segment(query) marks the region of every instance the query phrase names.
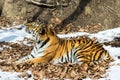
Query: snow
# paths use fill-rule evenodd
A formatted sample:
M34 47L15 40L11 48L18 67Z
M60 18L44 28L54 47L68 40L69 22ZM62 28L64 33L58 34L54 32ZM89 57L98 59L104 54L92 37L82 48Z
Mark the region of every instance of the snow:
M119 55L120 57L120 47L115 47L107 46L103 46L110 54L116 61L118 58Z
M15 42L19 43L16 41L21 41L25 38L23 37L31 37L31 35L25 32L25 27L22 25L18 25L20 26L16 26L15 28L8 28L4 30L0 30L0 42L4 41L7 42L14 42L17 43ZM21 30L17 30L20 28L21 28Z
M89 33L85 32L72 32L74 33L62 34L58 34L57 36L61 38L65 38L74 37L85 35L91 35Z
M58 34L58 37L64 38L65 37L75 37L84 35L88 35L91 38L96 37L99 42L106 42L111 41L116 37L120 37L120 27L112 29L111 29L98 32L99 33L92 34L84 32L80 32L65 34ZM31 38L33 37L29 34L25 32L25 27L22 25L18 25L20 26L16 26L12 28L8 28L3 30L0 30L0 42L4 41L9 42L19 43L19 41L24 41L22 40L26 37ZM105 49L108 50L110 54L115 60L116 61L112 62L110 67L107 71L105 75L109 75L105 78L98 79L101 80L120 80L120 75L119 77L120 71L120 59L119 61L118 56L120 56L120 47L114 47L108 46L104 46ZM15 72L5 72L0 70L0 80L26 80L23 78L19 78L18 75L19 74L21 73ZM8 47L9 49L9 46L2 46L4 47L0 47L0 51L1 50L5 47ZM29 71L25 73L32 74L31 71ZM87 79L83 79L86 80L92 80L89 78L85 78ZM33 78L32 78L28 80L33 80ZM20 29L17 28L22 28ZM26 42L25 43L26 45Z
M16 72L12 73L14 72L4 72L0 70L0 80L25 80L21 78L20 79L17 75L19 74Z
M77 32L66 34L59 34L57 35L61 38L68 37L66 38L71 37L75 37L85 35L87 35L91 38L96 37L99 42L104 42L108 41L106 42L111 41L115 38L113 37L119 37L120 35L120 28L114 28L116 29L111 29L103 31L97 32L99 33L91 34L90 34L86 32Z
M111 66L109 69L109 72L105 73L109 75L108 79L115 80L120 80L120 65L114 65L115 66ZM120 61L118 62L119 64L120 62ZM117 62L115 63L117 64Z
M0 71L0 80L25 80L27 79L18 77L18 75L22 74L23 73L13 72L3 72L1 69ZM33 80L33 77L31 77L26 80ZM31 75L31 71L27 71L26 73L30 73Z
M115 29L104 30L106 31L101 31L96 34L92 34L91 37L96 37L97 38L99 42L106 42L107 39L107 41L111 41L115 38L113 37L120 37L120 28L113 28Z

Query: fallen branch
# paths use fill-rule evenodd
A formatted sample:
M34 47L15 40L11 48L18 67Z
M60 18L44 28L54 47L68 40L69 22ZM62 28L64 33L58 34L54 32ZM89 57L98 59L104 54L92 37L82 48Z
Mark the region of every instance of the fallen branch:
M51 4L43 3L32 0L27 0L25 1L39 6L41 6L52 7L56 7L60 6L64 7L68 6L68 3L63 3L65 4L57 2L55 3L57 4Z

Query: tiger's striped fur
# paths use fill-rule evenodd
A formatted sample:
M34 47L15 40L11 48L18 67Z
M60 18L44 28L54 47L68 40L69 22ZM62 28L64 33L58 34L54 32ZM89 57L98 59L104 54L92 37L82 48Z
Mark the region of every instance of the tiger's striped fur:
M68 62L73 63L88 63L92 62L97 63L103 61L111 60L112 59L108 52L105 50L101 44L87 37L82 36L80 39L67 39L59 38L54 31L49 28L45 26L46 25L41 23L39 24L35 22L31 22L33 23L29 23L25 24L26 28L26 31L31 33L32 34L35 41L35 45L33 50L32 50L31 54L28 55L17 61L17 63L20 63L28 61L35 63L47 62L60 63Z

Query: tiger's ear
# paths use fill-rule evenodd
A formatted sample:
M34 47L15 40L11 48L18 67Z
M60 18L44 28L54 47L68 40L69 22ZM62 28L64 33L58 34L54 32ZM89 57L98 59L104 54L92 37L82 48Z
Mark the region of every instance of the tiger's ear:
M40 28L40 34L43 35L45 34L45 28Z

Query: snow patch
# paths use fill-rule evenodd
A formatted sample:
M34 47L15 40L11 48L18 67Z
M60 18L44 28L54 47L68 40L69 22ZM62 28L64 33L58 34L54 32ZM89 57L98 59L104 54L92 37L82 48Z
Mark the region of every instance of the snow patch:
M25 80L27 79L17 76L23 73L13 72L5 72L1 70L0 71L0 80ZM31 75L32 74L31 71L27 71L26 73ZM33 76L31 76L31 77L26 80L33 80Z
M31 38L32 36L25 31L25 27L22 25L18 25L20 26L17 26L13 28L8 28L4 30L0 30L0 42L4 41L7 42L15 42L16 43L23 40L25 36L26 37ZM22 28L20 30L17 28Z
M0 70L0 80L26 80L22 78L20 78L16 75L20 74L16 72L4 72Z

